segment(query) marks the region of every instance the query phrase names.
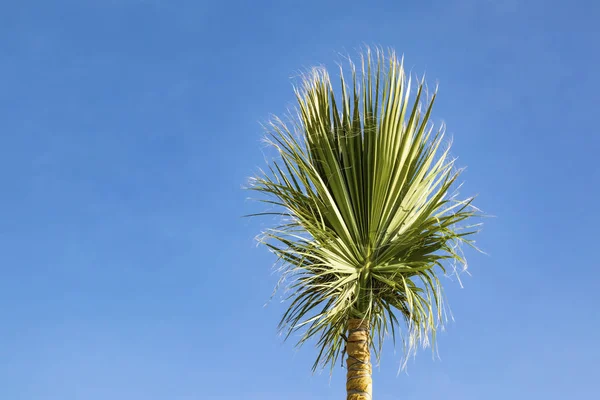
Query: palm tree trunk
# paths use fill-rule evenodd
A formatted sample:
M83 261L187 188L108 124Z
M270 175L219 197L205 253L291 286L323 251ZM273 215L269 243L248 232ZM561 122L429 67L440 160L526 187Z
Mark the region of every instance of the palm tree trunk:
M370 358L370 331L369 322L361 319L350 319L348 322L347 359L347 380L346 384L347 392L347 400L372 400L372 368Z

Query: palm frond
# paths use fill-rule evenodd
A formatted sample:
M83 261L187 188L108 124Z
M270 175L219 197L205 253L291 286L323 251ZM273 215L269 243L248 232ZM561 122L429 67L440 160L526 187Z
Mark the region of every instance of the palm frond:
M385 336L390 333L394 341L400 332L407 357L421 344L434 343L437 326L443 323L444 300L438 274L454 263L466 264L458 249L461 243L471 243L469 237L476 231L464 225L478 214L470 197L460 201L453 190L460 174L449 155L449 146L444 149L444 128L435 129L430 120L436 94L428 98L423 80L414 85L405 73L402 61L392 52L387 55L378 50L374 54L368 50L361 58L360 73L352 63L349 81L341 73L341 90L336 94L326 69L316 68L305 76L296 92L299 114L288 124L276 118L268 126L268 143L277 150L278 156L268 170L255 177L251 188L266 195L263 200L271 205L284 220L281 225L265 232L260 240L279 258L290 304L279 325L287 336L296 331L302 332L299 345L315 337L320 351L313 367L335 363L344 348L343 335L350 318L367 318L373 328L373 348L378 356ZM411 97L411 85L417 88Z

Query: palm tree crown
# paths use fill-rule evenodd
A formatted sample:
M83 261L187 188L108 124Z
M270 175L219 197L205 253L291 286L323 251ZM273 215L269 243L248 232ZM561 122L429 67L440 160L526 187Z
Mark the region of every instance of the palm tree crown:
M443 128L435 129L429 120L436 94L428 98L423 80L416 84L416 93L411 94L411 79L406 77L402 61L393 53L367 51L361 58L359 70L351 63L351 80L341 75L341 91L335 93L328 74L322 67L310 71L296 90L298 114L289 124L275 118L269 125L267 140L278 151L278 158L252 180L252 189L268 195L263 201L274 205L273 213L283 216L281 224L266 231L260 239L280 260L290 304L279 325L289 335L296 331L302 332L299 345L314 337L320 350L313 367L335 363L344 350L344 338L350 318L368 321L373 336L372 348L379 356L384 337L389 333L395 341L398 332L408 356L419 344L433 343L437 327L445 321L442 288L437 274L449 265L466 264L459 249L461 243L473 243L468 237L475 232L468 220L477 214L471 198L460 200L454 188L460 172L454 168L454 160L449 157L449 146L443 146Z

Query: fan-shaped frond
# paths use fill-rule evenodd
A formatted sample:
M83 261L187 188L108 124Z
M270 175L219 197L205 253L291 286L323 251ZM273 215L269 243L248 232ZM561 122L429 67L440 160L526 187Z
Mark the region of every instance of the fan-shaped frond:
M370 320L374 337L373 346L378 355L385 335L401 333L409 355L418 343L427 344L442 320L443 300L440 283L436 273L450 263L465 263L457 249L474 232L473 227L463 227L475 213L471 199L459 200L452 192L459 173L448 153L449 147L443 149L443 129L435 129L429 120L436 94L427 100L423 80L414 86L404 72L402 61L392 53L386 58L379 50L373 56L369 51L362 57L359 74L352 63L349 82L342 73L340 93L335 93L328 74L324 69L315 69L305 76L297 91L298 115L289 125L276 118L270 123L268 142L277 149L279 156L266 171L254 178L252 188L267 195L266 199L284 219L281 225L265 232L262 241L281 261L290 304L279 325L289 334L298 330L303 332L299 344L316 337L320 351L314 366L335 362L343 349L343 337L349 318L364 318ZM411 86L417 89L411 97Z

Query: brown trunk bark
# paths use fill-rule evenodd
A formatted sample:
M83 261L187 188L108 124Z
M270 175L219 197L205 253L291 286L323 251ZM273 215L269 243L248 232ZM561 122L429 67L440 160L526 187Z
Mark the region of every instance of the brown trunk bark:
M348 322L347 359L347 381L346 385L347 391L347 400L372 400L372 368L370 358L370 329L368 321L364 321L361 319L350 319Z

